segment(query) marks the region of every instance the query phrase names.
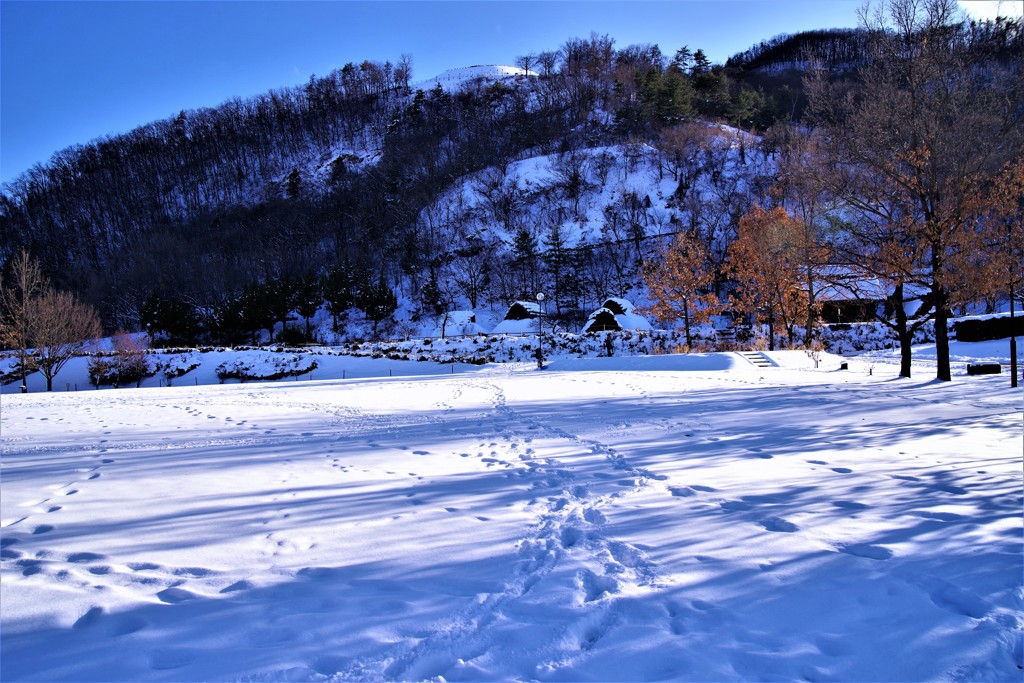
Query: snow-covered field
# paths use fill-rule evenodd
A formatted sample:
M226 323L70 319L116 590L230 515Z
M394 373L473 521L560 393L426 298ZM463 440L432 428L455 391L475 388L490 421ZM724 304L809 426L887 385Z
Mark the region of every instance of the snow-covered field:
M1023 680L1021 395L1003 374L936 383L926 362L911 380L896 380L891 358L862 356L838 371L839 357L825 355L818 370L802 352L780 352L762 369L735 354L555 360L546 371L528 365L433 367L435 375L337 379L314 371L313 380L174 387L3 395L0 419L0 543L0 678L4 681L365 680L807 680L812 681Z

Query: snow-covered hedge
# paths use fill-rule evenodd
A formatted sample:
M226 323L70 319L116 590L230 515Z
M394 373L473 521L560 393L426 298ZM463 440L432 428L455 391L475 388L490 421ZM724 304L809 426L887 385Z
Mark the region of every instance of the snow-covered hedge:
M237 379L241 381L256 380L274 380L311 373L318 365L317 359L295 354L284 356L268 351L248 355L244 358L236 359L222 363L216 367L216 374L221 383L229 379Z

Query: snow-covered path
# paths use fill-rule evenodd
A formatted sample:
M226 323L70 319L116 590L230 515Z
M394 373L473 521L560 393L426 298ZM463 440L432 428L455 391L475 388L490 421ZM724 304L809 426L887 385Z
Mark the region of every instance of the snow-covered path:
M3 396L0 443L2 570L0 588L0 679L17 680L754 680L1022 680L1021 399L998 375L945 384L812 369L793 354L779 368L759 369L730 363L680 372L669 359L560 361L546 372L500 368L454 376L236 385Z

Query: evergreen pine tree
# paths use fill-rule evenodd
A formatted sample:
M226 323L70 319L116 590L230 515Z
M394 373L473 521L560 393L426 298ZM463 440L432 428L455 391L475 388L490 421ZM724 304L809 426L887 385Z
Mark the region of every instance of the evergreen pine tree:
M357 304L367 317L373 324L372 336L376 338L379 323L390 317L396 311L398 306L397 297L386 283L382 272L377 283L366 287L359 293Z
M323 295L327 303L327 307L333 318L333 329L336 333L339 327L338 323L339 317L347 312L354 304L354 284L352 268L348 261L336 265L328 272L323 281Z

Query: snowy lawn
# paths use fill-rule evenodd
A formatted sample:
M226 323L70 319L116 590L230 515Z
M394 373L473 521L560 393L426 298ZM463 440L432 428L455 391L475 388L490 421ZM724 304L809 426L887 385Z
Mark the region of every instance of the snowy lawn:
M194 386L3 395L0 444L2 571L0 575L0 678L4 681L359 680L906 680L1022 680L1021 395L1002 374L935 383L925 365L912 380L897 380L888 360L854 359L845 373L831 356L817 370L802 352L769 354L776 366L758 369L736 354L557 360L545 372L523 365L463 370L453 375Z

